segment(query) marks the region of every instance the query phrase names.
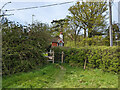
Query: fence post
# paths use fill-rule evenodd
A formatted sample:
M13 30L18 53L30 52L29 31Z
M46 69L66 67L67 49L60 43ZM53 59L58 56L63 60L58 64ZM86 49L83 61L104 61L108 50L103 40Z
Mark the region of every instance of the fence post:
M63 64L63 56L64 52L62 50L62 54L61 61Z
M84 71L86 67L86 60L85 58L84 67Z
M54 62L54 50L53 52L53 64Z

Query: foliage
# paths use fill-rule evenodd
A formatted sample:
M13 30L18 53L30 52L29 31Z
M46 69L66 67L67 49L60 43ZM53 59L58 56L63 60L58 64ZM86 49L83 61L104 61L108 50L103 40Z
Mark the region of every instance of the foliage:
M112 23L112 27L113 31L112 30L113 36L113 41L118 40L120 39L120 33L119 35L120 30L119 27L120 25L115 23L115 21L113 25ZM106 34L109 38L109 31L110 25L107 30L106 28Z
M64 41L66 46L72 46L76 47L81 46L86 46L90 45L95 46L109 46L109 29L107 29L108 25L107 24L108 14L108 10L107 6L108 6L107 2L104 0L102 0L98 2L94 2L90 1L88 3L87 0L86 1L86 2L79 2L79 1L75 3L76 4L72 6L67 10L69 11L69 15L66 16L66 18L58 20L53 20L51 30L52 33L50 33L54 36L58 35L60 31L62 31L64 36ZM119 37L120 36L118 32L119 32L118 24L113 24L113 40L115 41L116 38L115 38L117 34L117 41ZM119 41L118 44L116 42L113 42L113 45L119 45Z
M53 20L52 25L51 32L53 32L53 34L58 35L59 31L62 31L64 35L64 42L67 43L67 41L74 42L74 46L76 47L80 44L81 46L81 42L83 43L82 45L85 45L87 43L89 45L95 45L93 44L97 45L98 43L98 46L101 42L98 41L100 40L96 40L97 42L91 42L92 40L96 41L94 39L94 37L98 39L99 35L100 37L105 34L106 34L107 22L106 23L107 19L107 4L108 3L100 1L102 2L81 2L83 3L78 2L74 5L69 8L68 10L70 14L65 17L67 18L58 20ZM105 38L103 41L104 45L108 45L107 44L109 41L110 40ZM82 40L78 37L84 37L84 39ZM84 30L84 34L82 34L83 32ZM87 39L87 41L86 42L86 37ZM88 36L88 39L87 37Z
M8 25L8 27L3 29L2 32L2 39L3 37L2 45L3 43L2 52L2 74L11 74L19 72L25 72L37 67L38 66L44 66L42 65L46 64L46 59L43 55L42 53L46 50L46 48L49 44L49 39L47 39L51 36L47 33L48 32L43 30L45 29L41 29L42 27L37 24L36 24L34 28L32 27L28 27L25 29L23 29L23 26L15 23L11 23L13 24Z
M90 46L88 45L91 44L91 46L109 46L109 38L105 37L104 39L102 36L94 36L90 38L86 37L85 39L83 36L79 36L79 41L76 42L76 47L78 48L82 46L82 47L86 46ZM65 44L66 47L75 47L74 42L75 41L67 41Z
M72 66L79 66L83 67L84 65L85 60L87 60L87 68L98 68L103 70L104 71L109 71L107 72L111 71L117 73L118 73L120 69L119 67L120 65L119 66L120 52L120 47L94 47L90 46L92 47L82 47L77 49L73 48L53 48L54 51L57 52L61 53L61 51L64 51L64 62L68 63ZM60 56L56 55L55 58L55 60L58 60Z
M73 24L78 27L83 29L84 30L84 34L85 36L83 37L86 37L86 32L88 29L88 37L90 38L95 35L101 35L103 31L102 31L106 26L106 21L107 17L106 19L107 13L107 3L105 2L100 1L102 2L81 2L83 3L78 2L74 5L69 8L69 11L71 15L69 17L68 15L68 20L70 19L74 22ZM78 32L80 31L79 29Z
M71 17L73 16L67 16L67 18L66 23L67 21L66 25L67 23L67 28L70 28L68 29L68 33L67 37L68 35L70 39L74 40L75 45L76 47L76 41L77 43L79 33L80 33L82 27L81 26L81 22L76 20L77 19L73 17L75 16Z
M65 19L62 19L58 20L54 20L50 23L52 24L50 29L52 30L50 31L53 36L58 36L60 32L64 32L65 30L63 28L64 25L66 20Z
M104 72L99 69L95 69L87 70L86 68L85 72L82 68L78 67L72 67L67 64L61 64L63 65L55 64L51 64L49 65L48 65L43 68L37 70L33 70L30 72L25 73L25 72L20 73L12 75L13 76L3 76L3 89L6 88L30 88L28 89L33 88L117 88L118 86L118 75L117 75L110 73ZM66 70L61 69L56 67L57 66L61 66L65 68Z

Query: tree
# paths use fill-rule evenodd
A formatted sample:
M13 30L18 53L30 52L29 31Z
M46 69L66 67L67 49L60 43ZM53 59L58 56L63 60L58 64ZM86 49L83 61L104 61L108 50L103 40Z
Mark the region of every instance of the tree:
M114 22L112 25L113 31L112 30L113 36L113 40L114 42L116 38L117 40L120 38L120 33L119 35L120 29L119 28L119 24L118 24ZM109 26L107 30L106 28L106 34L108 38L109 36ZM116 37L117 35L117 38Z
M78 2L74 5L69 8L70 15L69 17L76 23L72 23L77 26L75 27L79 26L79 28L81 27L84 31L84 37L86 37L86 33L88 29L88 37L91 38L93 36L97 35L101 35L101 33L106 26L106 22L107 16L106 18L107 14L107 3L102 1L100 3L100 1L98 2L82 2L80 5L80 2Z
M68 29L69 27L68 32L68 36L73 40L74 40L75 46L76 48L76 44L79 33L81 31L82 25L81 27L81 22L79 22L77 21L75 16L71 17L73 16L68 16L67 15L66 20L67 24L66 22Z
M64 31L63 27L65 23L65 19L62 19L58 20L54 20L51 22L52 26L51 29L51 33L55 36L57 36L60 32L64 32Z

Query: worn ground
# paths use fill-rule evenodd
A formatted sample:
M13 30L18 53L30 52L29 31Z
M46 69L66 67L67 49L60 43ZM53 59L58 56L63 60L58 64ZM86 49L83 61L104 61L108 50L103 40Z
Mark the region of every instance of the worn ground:
M72 67L66 64L61 65L57 64L50 64L40 69L31 71L31 72L24 73L20 73L12 75L7 76L3 76L3 88L117 88L118 86L118 76L119 75L106 72L102 72L101 70L97 69L85 70L84 72L83 68L77 67Z

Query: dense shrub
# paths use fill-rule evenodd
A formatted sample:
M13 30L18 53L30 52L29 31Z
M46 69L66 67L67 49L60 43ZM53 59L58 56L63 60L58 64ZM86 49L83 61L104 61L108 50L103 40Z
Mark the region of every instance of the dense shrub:
M82 47L77 49L73 48L56 47L55 47L53 49L55 52L59 52L64 51L64 62L68 63L73 66L79 66L83 67L84 65L85 60L87 60L87 66L85 67L90 68L98 68L103 70L104 71L113 71L117 73L118 73L120 69L119 67L120 65L119 66L120 58L120 47ZM56 54L55 56L55 60L58 60L57 56L58 57L60 57Z
M19 72L26 72L30 70L39 67L37 66L42 66L47 63L46 60L46 59L43 55L43 51L44 53L46 48L49 44L49 36L46 31L41 30L40 27L36 27L30 30L30 32L23 32L23 28L16 25L14 27L10 27L6 29L3 29L2 34L2 39L3 37L2 44L2 74L11 74Z
M43 56L41 50L31 45L23 44L25 45L20 44L15 47L11 47L3 48L3 52L2 67L2 73L5 74L10 74L20 72L25 72L30 70L36 68L36 66L43 66L46 62L46 60Z

